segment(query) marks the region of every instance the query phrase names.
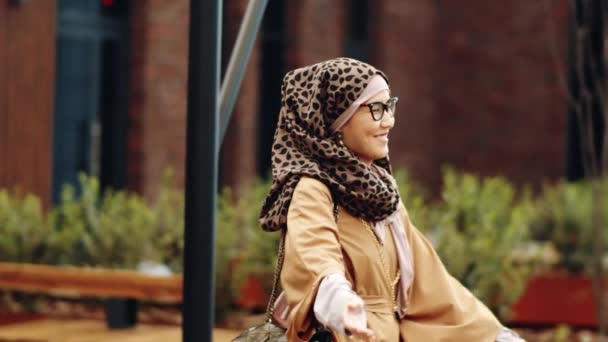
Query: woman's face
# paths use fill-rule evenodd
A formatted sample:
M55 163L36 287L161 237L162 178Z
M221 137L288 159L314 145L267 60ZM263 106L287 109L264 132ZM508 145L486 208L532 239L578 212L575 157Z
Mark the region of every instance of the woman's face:
M388 143L388 134L394 125L394 120L393 113L385 112L381 120L375 122L366 103L381 102L386 103L390 97L388 90L384 90L371 98L355 112L351 118L341 129L343 142L362 162L369 164L375 160L387 157L389 152Z

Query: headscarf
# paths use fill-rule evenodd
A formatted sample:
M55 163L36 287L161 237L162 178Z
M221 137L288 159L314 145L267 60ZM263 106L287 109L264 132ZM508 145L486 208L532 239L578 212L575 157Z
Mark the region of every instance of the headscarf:
M388 157L374 161L372 165L367 165L340 143L340 134L331 130L332 124L360 97L374 75L381 75L388 84L387 76L381 71L368 64L349 58L337 58L290 71L284 77L281 89L281 108L272 148L272 186L260 213L260 222L264 230L273 231L287 228L287 214L294 189L302 176L308 176L323 182L331 191L334 203L344 208L353 215L371 222L376 222L386 218L396 211L399 201L399 195L391 173Z

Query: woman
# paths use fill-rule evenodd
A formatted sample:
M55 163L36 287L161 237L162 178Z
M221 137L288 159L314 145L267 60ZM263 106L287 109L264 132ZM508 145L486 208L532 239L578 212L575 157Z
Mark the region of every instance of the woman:
M286 229L285 256L281 277L281 282L289 309L287 337L291 341L307 341L319 326L329 327L336 341L347 340L349 335L372 341L521 341L514 333L503 327L488 309L447 272L430 243L413 225L401 200L391 172L388 156L388 135L394 124L397 98L391 96L386 74L370 65L349 58L338 58L291 71L285 76L281 90L281 110L272 150L273 185L262 209L260 220L264 229L270 231Z

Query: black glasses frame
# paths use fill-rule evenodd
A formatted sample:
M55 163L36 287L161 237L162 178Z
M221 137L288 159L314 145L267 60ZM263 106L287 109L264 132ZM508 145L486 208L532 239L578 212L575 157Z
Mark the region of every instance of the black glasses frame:
M372 117L374 121L382 121L385 112L390 112L394 116L398 99L397 97L391 97L386 103L380 102L375 102L367 104L366 105L369 109Z

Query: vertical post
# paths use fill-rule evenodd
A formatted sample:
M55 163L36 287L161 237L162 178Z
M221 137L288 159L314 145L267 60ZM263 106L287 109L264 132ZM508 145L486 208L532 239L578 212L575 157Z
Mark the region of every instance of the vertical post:
M214 248L216 219L215 215L218 171L220 58L221 16L221 0L190 0L189 61L187 129L185 228L183 320L183 342L211 341L214 318Z

